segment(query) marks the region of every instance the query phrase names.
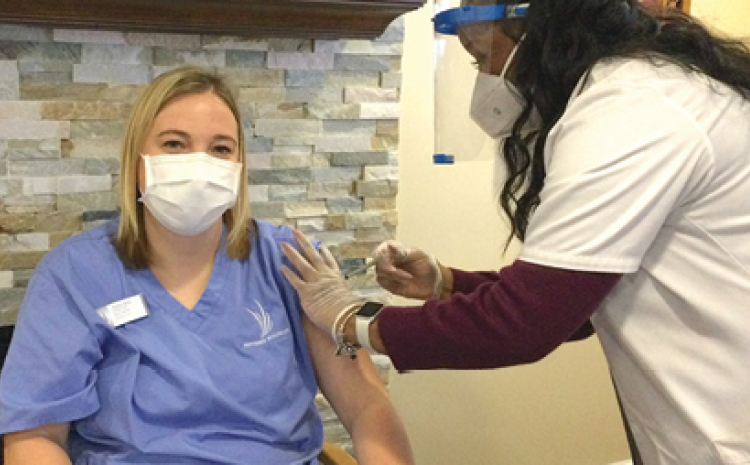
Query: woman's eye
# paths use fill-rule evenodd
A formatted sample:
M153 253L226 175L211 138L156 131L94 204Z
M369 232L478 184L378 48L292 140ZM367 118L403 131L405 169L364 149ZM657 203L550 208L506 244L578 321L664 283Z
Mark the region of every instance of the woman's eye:
M183 146L182 142L177 140L168 140L163 143L162 146L167 149L172 150L178 150L182 148Z
M212 150L213 153L218 156L225 157L231 156L233 153L233 148L226 146L215 146Z

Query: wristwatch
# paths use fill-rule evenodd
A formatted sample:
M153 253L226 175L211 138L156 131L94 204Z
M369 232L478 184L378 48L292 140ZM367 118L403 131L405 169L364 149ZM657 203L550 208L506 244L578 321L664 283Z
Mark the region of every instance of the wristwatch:
M378 353L372 347L370 342L369 331L370 325L374 322L384 305L384 304L376 302L368 301L355 313L355 322L357 341L360 346L372 353Z

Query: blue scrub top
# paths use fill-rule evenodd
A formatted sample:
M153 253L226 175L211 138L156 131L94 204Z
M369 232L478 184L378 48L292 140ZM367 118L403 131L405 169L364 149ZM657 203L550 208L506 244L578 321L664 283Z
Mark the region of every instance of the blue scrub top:
M301 308L297 295L281 273L281 242L295 243L290 229L259 221L248 261L229 260L222 241L206 291L192 311L185 308L162 287L150 270L124 268L111 242L118 225L114 220L66 240L46 255L31 279L0 381L0 433L23 430L54 422L71 422L70 451L73 464L306 464L315 462L323 440L322 424L314 402L317 386L300 320ZM146 317L113 328L98 315L97 308L140 294L149 312Z

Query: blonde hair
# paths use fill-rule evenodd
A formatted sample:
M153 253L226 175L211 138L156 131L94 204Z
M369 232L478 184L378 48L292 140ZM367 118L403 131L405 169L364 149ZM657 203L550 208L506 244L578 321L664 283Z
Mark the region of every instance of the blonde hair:
M114 243L120 258L126 266L136 268L145 268L149 262L147 243L143 218L143 204L138 202L137 173L139 160L146 136L150 130L156 117L165 106L177 97L210 92L222 99L234 115L238 129L238 147L239 157L245 174L247 169L243 128L239 111L232 92L222 78L213 73L198 67L189 66L176 69L157 77L144 91L133 108L123 140L121 152L119 198L120 196L120 219L119 228ZM223 221L227 229L226 249L228 257L244 261L249 256L250 248L249 234L251 222L246 176L242 176L235 205L224 213Z

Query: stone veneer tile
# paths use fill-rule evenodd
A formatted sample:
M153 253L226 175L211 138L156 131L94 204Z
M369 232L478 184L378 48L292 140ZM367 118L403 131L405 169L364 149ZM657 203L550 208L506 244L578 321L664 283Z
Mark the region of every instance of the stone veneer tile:
M361 176L361 167L332 167L330 168L315 168L311 170L311 177L313 182L351 181L359 180Z
M73 63L60 61L48 61L44 62L38 61L19 61L18 66L19 74L21 82L27 83L36 81L41 82L48 82L57 84L68 83L72 82L73 76Z
M315 147L317 152L358 152L369 151L373 149L372 136L367 134L353 134L349 135L339 134L322 134L316 141Z
M307 104L307 110L310 117L321 119L356 119L360 117L360 104L344 104L338 105L319 102L315 103Z
M356 212L362 212L362 199L351 197L346 198L335 198L327 199L325 202L326 207L330 213L336 214Z
M257 113L255 116L262 119L303 119L306 114L306 105L302 102L274 102L270 103L258 103L255 107Z
M290 218L311 217L324 215L328 213L325 202L321 201L310 200L306 201L289 201L284 204L284 216Z
M246 160L248 171L269 169L272 167L272 161L273 155L270 153L248 153Z
M102 210L109 211L116 210L117 206L116 193L109 191L107 192L90 192L67 194L57 196L57 209L61 212L79 212L89 210Z
M343 54L366 55L388 55L401 56L403 52L403 45L400 43L376 42L365 40L343 40L338 52Z
M74 83L64 83L64 84L48 82L23 82L20 86L20 98L26 100L98 100L103 98L102 94L107 88L107 84L103 83L90 84Z
M153 51L153 61L154 65L169 66L193 65L207 67L223 67L227 65L226 60L226 54L224 50L181 50L156 47Z
M335 87L292 87L287 89L286 96L286 100L290 102L321 103L327 104L328 103L339 104L343 102L344 98L344 93L343 89Z
M364 119L398 119L400 115L400 103L396 102L382 103L371 103L365 102L360 104L360 117Z
M74 139L69 141L70 145L67 150L67 156L71 158L107 158L118 157L121 146L120 140L103 140L81 139ZM118 158L114 161L119 162Z
M352 166L375 165L383 165L388 163L388 152L351 152L349 153L333 153L331 159L331 166Z
M363 86L349 86L344 88L344 102L348 103L367 102L398 102L400 97L399 90L394 88L369 87Z
M365 228L363 229L359 229L355 231L355 240L361 242L381 243L382 242L391 239L395 239L395 232L387 228Z
M0 269L0 289L6 289L14 287L14 278L13 271L6 270L2 272Z
M369 166L365 168L363 175L363 180L367 181L378 180L398 180L399 170L397 166Z
M154 61L154 54L153 49L141 46L98 44L83 44L82 49L81 64L106 64L129 65L151 65Z
M252 184L296 184L309 182L311 179L311 170L307 168L297 168L293 169L279 169L257 170L251 170L248 174L249 182Z
M152 75L150 66L144 65L131 65L110 63L108 64L75 64L73 68L73 81L79 83L105 83L128 84L140 84L144 85L151 81Z
M22 191L22 195L28 196L50 194L55 194L57 185L56 178L52 177L26 177L22 179L23 184Z
M181 49L200 49L202 45L202 41L200 35L188 34L158 33L147 33L131 32L125 34L125 39L127 44L147 47L159 47Z
M54 29L52 32L52 40L56 42L84 43L107 44L126 44L125 33L121 32L111 31L85 30L71 29Z
M377 127L377 122L373 120L361 120L353 119L351 120L326 120L322 121L322 132L327 133L363 134L375 135Z
M296 185L273 185L269 186L268 197L270 201L294 201L307 200L307 184L298 184Z
M5 40L12 41L39 42L50 42L52 39L52 33L49 29L37 27L11 24L0 24L0 42Z
M383 224L383 219L380 212L372 211L367 212L351 212L346 214L346 221L347 229L374 228L380 228Z
M402 85L402 72L386 72L381 74L381 79L380 86L384 88L400 88Z
M283 88L285 80L284 70L272 69L238 68L233 67L223 69L218 73L224 77L228 84L233 87L240 89L240 93L246 88Z
M246 141L245 139L246 151L249 153L268 153L272 151L274 143L273 139L264 137L253 136L251 130L245 133Z
M0 100L13 100L19 98L20 90L20 81L17 61L13 60L4 60L0 59Z
M43 119L52 120L118 120L127 118L131 110L131 105L120 102L92 101L94 102L64 101L57 101L53 102L45 102L41 103L41 113Z
M251 202L250 209L253 217L262 219L283 218L286 216L283 202Z
M266 55L264 52L254 51L247 51L243 50L239 51L235 50L227 50L225 53L226 67L249 68L263 68L266 64Z
M60 194L64 194L84 192L109 191L113 188L112 177L109 173L104 175L88 176L66 176L58 177L56 181L56 193Z
M324 199L346 197L350 196L353 192L353 181L331 181L329 182L314 182L309 184L308 193L308 198L312 200L317 199Z
M35 232L31 233L26 233L11 235L0 234L0 252L9 253L35 251L48 251L50 248L50 240L49 233L44 233Z
M380 83L381 72L374 70L370 70L366 71L362 70L336 70L326 73L326 85L333 86L378 86Z
M285 83L286 87L322 87L326 85L327 77L327 72L320 70L288 70L286 73L286 81Z
M0 120L37 120L41 119L41 102L13 101L8 101L0 103Z
M70 123L70 135L68 138L75 140L76 139L115 140L119 140L124 133L127 123L123 120L109 120L105 121L99 120L77 120Z
M43 215L35 215L32 217L36 224L34 229L38 232L74 231L80 230L82 218L80 212L56 212Z
M292 154L286 154L280 155L275 153L271 159L271 167L275 169L282 169L305 168L310 167L310 157L305 154L296 155Z
M25 292L25 288L13 288L9 289L4 289L0 290L0 326L4 326L13 325L17 318L18 314ZM4 261L2 256L0 256L0 267L2 267Z
M302 232L306 234L319 231L324 231L326 226L326 222L324 218L318 217L316 218L302 218L297 221L297 226Z
M390 210L396 210L397 206L397 200L395 196L391 197L372 197L364 199L364 205L363 209L366 211L377 210L377 211Z
M398 182L389 180L376 180L372 181L356 181L356 194L363 197L390 197L396 195L398 192Z
M8 174L11 176L26 177L49 177L79 174L84 174L85 160L81 160L59 159L60 160L46 160L42 161L36 160L30 161L26 160L12 161L8 161Z
M93 158L85 159L85 162L83 174L91 176L117 174L119 171L120 162L118 157L111 157L107 158Z
M9 120L0 120L0 139L19 139L36 140L56 138L70 138L70 122L52 121Z
M313 41L310 39L282 38L270 38L268 41L268 52L313 52Z
M7 172L7 162L3 161L0 161L0 212L2 209L3 197L10 196L17 196L22 195L22 179L18 178L9 178L5 177Z
M269 49L268 40L264 39L246 38L234 36L222 36L202 35L202 48L209 49L238 50L244 50L264 52Z
M278 136L273 138L274 142L274 152L284 150L284 146L296 147L305 146L309 146L311 153L318 135L314 133L302 133L296 134Z
M286 100L286 95L287 89L282 87L259 87L257 88L240 88L237 97L237 101L239 106L263 103L280 103Z
M303 119L296 120L284 119L279 120L263 119L255 122L255 135L269 137L280 137L319 134L321 125L320 121Z
M361 71L365 70L381 72L399 71L400 67L400 57L390 56L366 55L355 55L337 54L335 57L334 69L338 70L353 71Z
M270 185L248 185L248 196L250 202L268 202L270 195Z
M323 52L315 52L311 53L299 52L268 52L267 61L268 68L273 69L319 70L333 70L335 61L333 53Z
M399 121L390 119L388 120L380 120L376 121L376 134L382 136L399 136Z
M18 42L0 41L0 56L9 59L21 61L63 61L76 63L80 63L81 51L81 44L48 43L32 42Z

